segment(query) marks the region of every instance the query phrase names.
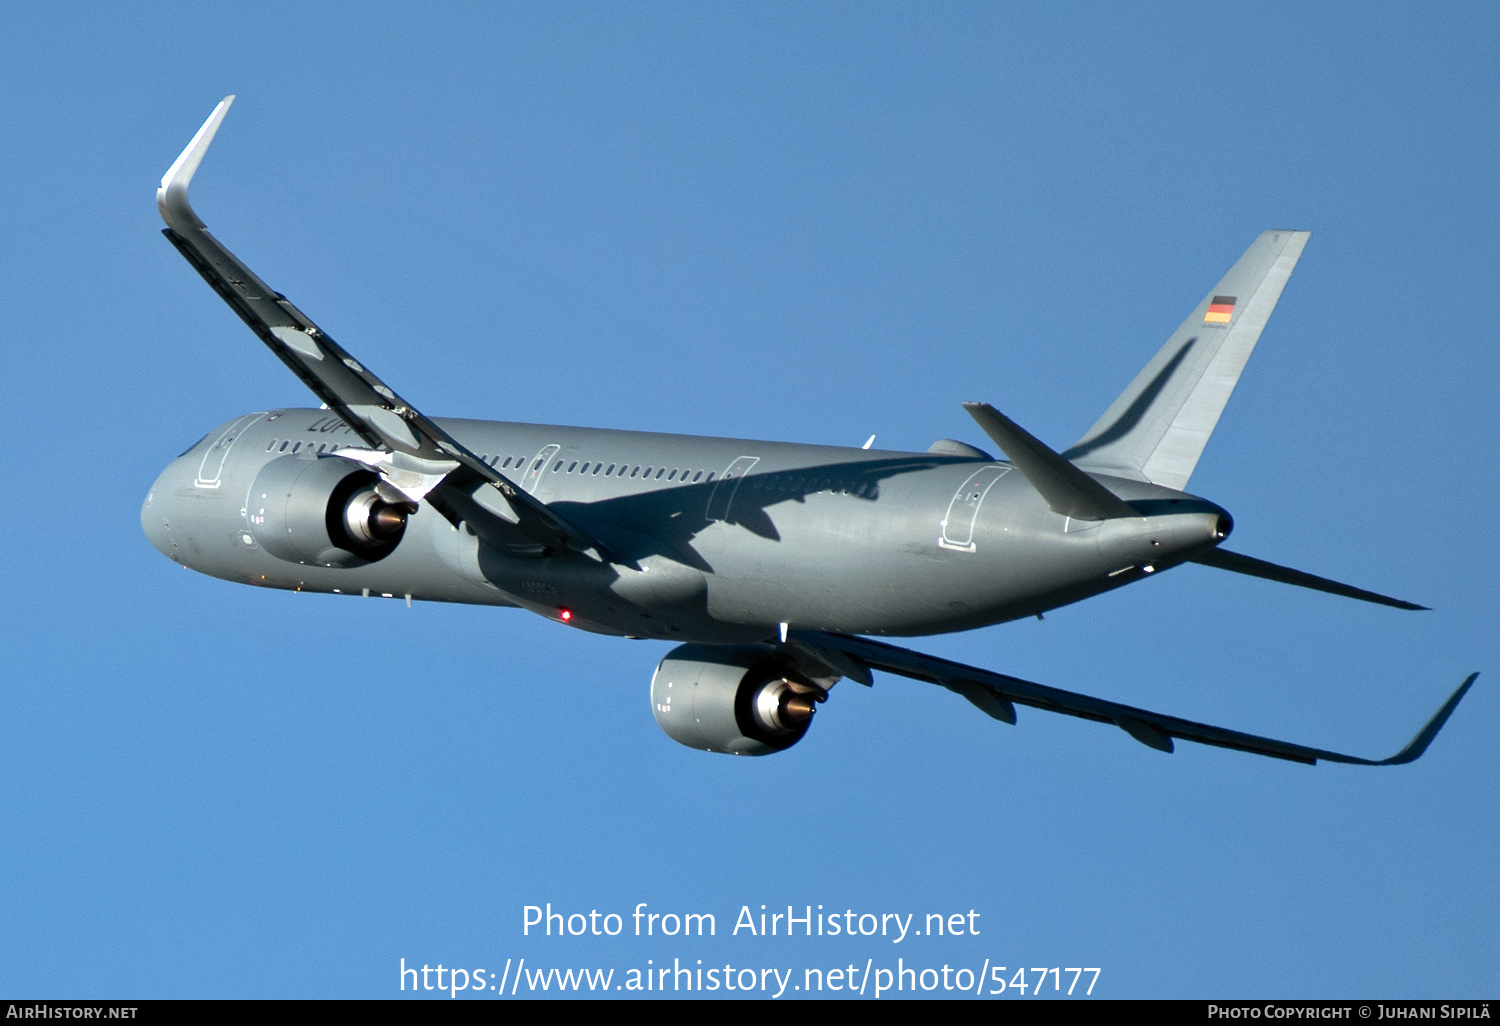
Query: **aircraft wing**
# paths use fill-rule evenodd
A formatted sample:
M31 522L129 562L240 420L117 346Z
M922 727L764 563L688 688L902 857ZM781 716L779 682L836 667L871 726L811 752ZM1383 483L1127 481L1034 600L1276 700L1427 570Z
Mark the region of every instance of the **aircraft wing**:
M233 100L232 95L221 102L163 178L157 194L157 206L168 227L163 233L229 306L300 379L366 443L389 456L372 463L392 493L388 498L414 505L426 498L451 520L467 519L480 536L513 552L527 547L546 552L566 545L581 550L598 547L592 539L468 450L405 400L333 340L280 293L269 287L211 234L189 204L188 186Z
M1398 765L1420 758L1478 676L1477 672L1468 676L1420 731L1398 754L1385 759L1373 760L1290 743L1169 716L1039 684L855 636L815 631L790 631L790 638L814 648L829 649L850 657L871 668L942 686L964 697L992 717L1015 724L1015 703L1119 726L1138 741L1158 750L1172 753L1174 738L1308 764L1324 761L1362 765Z
M1379 594L1291 568L1216 547L1192 558L1193 562L1260 578L1401 609L1416 611L1430 611L1429 607Z

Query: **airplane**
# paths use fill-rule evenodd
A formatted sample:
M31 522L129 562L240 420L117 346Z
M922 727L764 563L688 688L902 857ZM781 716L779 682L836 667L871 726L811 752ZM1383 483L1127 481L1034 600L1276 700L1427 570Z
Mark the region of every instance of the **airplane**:
M1225 508L1183 490L1310 235L1303 230L1262 233L1080 441L1058 453L986 402L963 405L1006 459L948 438L919 453L858 448L431 417L421 413L219 243L189 205L188 187L235 97L225 97L165 174L156 196L167 238L224 301L322 402L322 408L257 410L222 424L168 465L142 504L141 524L150 542L174 562L221 579L286 590L518 607L566 626L613 636L677 641L650 680L651 712L668 737L698 750L739 755L771 755L799 743L834 685L845 678L869 686L876 670L940 685L999 721L1015 724L1017 704L1111 724L1146 746L1170 753L1181 739L1300 763L1401 764L1420 758L1478 676L1470 674L1407 745L1390 758L1367 759L1181 719L930 656L879 640L968 630L1042 614L1190 562L1406 610L1424 607L1221 548L1234 526Z

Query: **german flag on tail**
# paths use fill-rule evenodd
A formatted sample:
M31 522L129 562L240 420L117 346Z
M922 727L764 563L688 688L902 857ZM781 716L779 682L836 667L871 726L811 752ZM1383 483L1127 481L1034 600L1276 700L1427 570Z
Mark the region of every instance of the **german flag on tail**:
M1204 323L1226 324L1231 321L1236 303L1237 297L1216 295L1211 300L1204 318Z

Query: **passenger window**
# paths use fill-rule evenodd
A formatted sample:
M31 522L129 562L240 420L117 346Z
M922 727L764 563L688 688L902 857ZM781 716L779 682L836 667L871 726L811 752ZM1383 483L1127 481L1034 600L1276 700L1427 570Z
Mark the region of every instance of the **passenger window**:
M694 475L692 480L696 483L702 476L703 471L697 471Z
M553 467L551 471L555 473L559 471L563 464L564 460L558 460Z
M292 449L292 453L298 452L302 443L299 441L293 445Z
M667 476L667 480L670 481L674 479L677 473L674 468Z
M573 473L578 466L578 461L573 461L570 465L568 469L568 473ZM562 461L559 461L559 465L560 465Z
M285 452L290 444L289 440L281 442L279 452Z
M267 447L267 452L272 451L275 447L277 443L277 439L272 439Z
M606 472L606 476L610 476L614 473L615 465L611 464Z
M705 478L705 482L709 482L713 481L715 476L715 472L708 472Z
M511 462L511 457L507 456L504 460L502 467L502 469L509 467Z
M637 466L632 469L630 476L634 478L638 475L641 467Z
M592 473L595 476L599 475L600 471L602 470L604 465L601 463L599 464L595 464Z

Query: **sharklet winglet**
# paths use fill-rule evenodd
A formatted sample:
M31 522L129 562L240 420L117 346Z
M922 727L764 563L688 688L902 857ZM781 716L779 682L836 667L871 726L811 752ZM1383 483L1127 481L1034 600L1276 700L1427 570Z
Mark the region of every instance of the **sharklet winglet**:
M179 232L206 227L192 209L188 199L188 187L236 96L231 94L221 101L162 178L157 194L158 209L168 226Z
M1378 766L1407 764L1421 757L1442 728L1479 675L1475 671L1466 678L1424 726L1402 750L1395 755L1383 760L1369 760L1332 753L1320 753L1319 757L1324 761Z

